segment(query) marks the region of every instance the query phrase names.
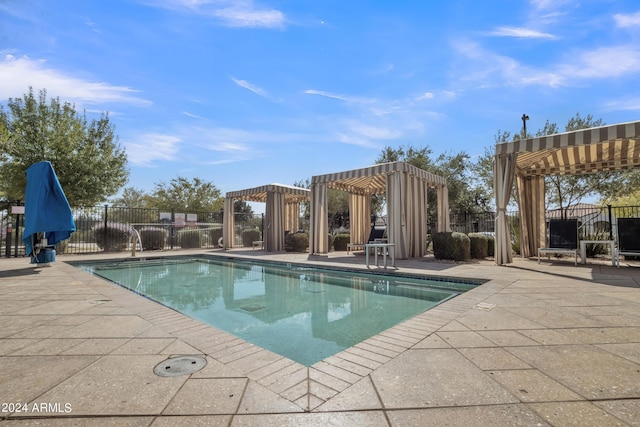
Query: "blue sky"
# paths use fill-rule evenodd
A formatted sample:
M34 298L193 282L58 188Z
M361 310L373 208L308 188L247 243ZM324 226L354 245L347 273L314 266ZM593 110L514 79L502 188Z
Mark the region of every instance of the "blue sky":
M495 0L399 1L273 0L0 0L0 101L22 96L31 87L75 104L91 118L107 110L121 145L128 153L131 186L150 192L156 182L167 182L179 176L212 181L223 193L271 183L291 184L318 175L372 165L386 146L430 146L435 154L466 152L475 158L494 143L497 130L520 132L522 113L529 115L528 131L541 129L547 119L563 127L576 112L602 119L608 124L640 120L640 3L635 0Z

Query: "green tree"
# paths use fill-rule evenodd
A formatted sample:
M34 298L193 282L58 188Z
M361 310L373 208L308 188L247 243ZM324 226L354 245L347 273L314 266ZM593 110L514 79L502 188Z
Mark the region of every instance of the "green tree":
M446 178L449 196L449 204L452 211L462 211L477 208L476 198L475 194L468 186L470 179L469 175L470 161L469 155L464 151L457 154L447 153L440 154L434 161L431 157L433 153L429 146L418 148L412 146L406 147L401 146L397 148L385 147L381 155L375 163L382 163L398 161L403 161L424 170ZM434 215L437 205L437 197L435 189L430 189L428 193L429 212Z
M633 169L625 172L624 176L623 185L613 187L619 191L605 193L600 200L600 204L605 205L610 204L620 206L640 206L640 169Z
M307 222L310 218L310 201L305 201L300 203L302 214L302 216ZM293 182L293 186L306 189L310 189L311 182L309 178L306 178L303 182L302 180Z
M457 154L448 153L444 153L438 156L433 167L429 171L437 175L446 177L449 197L449 205L453 211L465 211L469 212L479 210L479 203L481 203L474 190L469 184L471 182L470 171L470 156L464 151ZM435 190L432 190L433 198L429 202L431 206L436 206Z
M155 188L150 197L150 207L166 210L170 210L174 209L189 212L197 212L202 211L219 212L223 207L223 199L219 189L211 182L207 182L197 178L190 180L180 176L171 180L170 183L161 182L155 184Z
M475 163L470 166L470 170L472 175L472 181L474 188L474 192L479 200L480 204L485 210L489 210L489 206L495 206L494 179L494 170L493 172L495 153L495 144L485 148L483 155L479 156ZM498 130L494 138L496 144L504 143L519 139L522 133L517 134L512 137L511 132L507 131ZM512 192L512 200L516 200L517 196L516 186L514 185Z
M23 199L26 185L26 170L31 164L42 161L51 162L70 204L74 206L91 206L103 201L118 191L127 181L128 175L126 154L120 147L107 113L103 113L99 119L88 121L85 115L78 114L73 104L62 102L57 98L47 101L46 90L41 90L37 99L31 87L23 98L9 99L6 110L0 105L0 174L3 178L0 182L0 192L13 199Z
M254 216L254 212L251 206L246 201L240 200L234 200L234 209L235 219L236 223L244 223L250 221Z
M132 187L127 187L123 189L123 190L121 195L111 200L111 204L115 206L133 208L145 208L149 207L150 203L150 195L145 193L143 190Z
M346 219L348 217L349 207L349 194L343 191L329 188L327 191L327 208L330 227L336 223L333 221L341 215ZM303 218L308 220L310 217L310 202L303 202L301 205ZM296 187L310 189L311 181L307 178L305 181L297 181L292 184Z
M485 147L483 155L479 156L476 161L470 165L470 169L472 178L470 182L477 203L485 211L490 210L490 206L494 205L495 198L493 178L493 171L495 152L495 146Z

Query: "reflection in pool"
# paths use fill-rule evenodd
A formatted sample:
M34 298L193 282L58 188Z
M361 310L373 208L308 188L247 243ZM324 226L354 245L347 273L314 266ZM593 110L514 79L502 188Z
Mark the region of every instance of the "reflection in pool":
M308 366L339 352L467 290L477 286L480 282L446 279L430 280L409 276L385 275L276 263L265 263L211 256L139 259L133 261L74 263L78 267L109 280L171 308L269 350Z

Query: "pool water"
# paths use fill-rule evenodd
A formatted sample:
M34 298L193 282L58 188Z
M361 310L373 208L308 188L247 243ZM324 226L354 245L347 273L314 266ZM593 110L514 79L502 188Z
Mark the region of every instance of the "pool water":
M247 341L308 366L354 345L478 285L473 282L429 280L406 276L372 274L277 263L262 263L228 258L204 257L141 259L130 261L76 263L78 267Z

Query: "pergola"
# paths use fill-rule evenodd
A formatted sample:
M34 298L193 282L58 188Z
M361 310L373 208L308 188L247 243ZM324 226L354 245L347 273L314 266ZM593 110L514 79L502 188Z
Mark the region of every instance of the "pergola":
M311 183L311 210L310 253L315 254L324 254L328 252L328 223L327 188L342 190L349 193L350 240L354 243L365 243L369 237L371 220L370 202L372 194L386 194L388 223L387 228L388 243L395 244L395 257L401 259L424 256L426 252L427 219L427 188L432 187L437 188L438 218L437 231L449 231L448 193L446 179L404 162L391 162L343 172L313 176Z
M545 246L546 235L545 212L545 189L544 176L551 175L585 174L608 171L613 171L640 167L640 121L638 121L575 131L497 144L494 162L494 185L497 211L496 222L495 263L499 265L512 262L511 245L506 213L514 181L517 186L521 233L521 255L526 258L534 255L539 247Z
M300 211L300 203L310 199L310 190L302 188L280 184L270 184L263 186L236 191L226 193L224 204L223 229L223 245L225 249L234 248L234 200L240 200L266 203L264 228L263 233L264 247L267 252L279 252L284 251L284 235L286 230L294 232L299 229Z

